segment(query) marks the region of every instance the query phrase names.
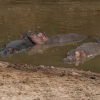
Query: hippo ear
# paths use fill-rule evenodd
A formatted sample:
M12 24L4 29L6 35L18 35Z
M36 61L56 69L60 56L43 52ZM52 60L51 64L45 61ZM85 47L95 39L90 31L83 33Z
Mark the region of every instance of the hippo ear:
M80 53L81 53L81 57L86 57L86 54L84 50L81 50Z

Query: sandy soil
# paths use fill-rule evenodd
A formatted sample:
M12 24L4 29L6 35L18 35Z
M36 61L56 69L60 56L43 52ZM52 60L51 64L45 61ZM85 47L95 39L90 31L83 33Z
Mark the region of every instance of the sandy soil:
M64 69L49 67L49 68L42 66L35 67L28 65L22 65L12 64L1 62L0 63L0 100L100 100L100 74L98 74L90 72L79 71L75 69Z

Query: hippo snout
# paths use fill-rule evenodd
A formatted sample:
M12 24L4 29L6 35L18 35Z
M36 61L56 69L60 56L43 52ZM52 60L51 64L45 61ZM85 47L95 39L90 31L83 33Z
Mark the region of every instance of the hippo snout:
M69 56L68 57L63 59L65 63L66 62L75 62L76 61L75 57Z

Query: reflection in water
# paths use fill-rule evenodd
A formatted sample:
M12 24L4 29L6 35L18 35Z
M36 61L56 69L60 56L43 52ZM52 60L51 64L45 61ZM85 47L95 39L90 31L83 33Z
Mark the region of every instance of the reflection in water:
M51 44L37 45L34 46L30 49L29 49L27 53L30 55L36 54L39 53L37 54L41 54L45 53L45 50L46 52L49 48L58 47L67 46L73 44L74 44L74 42L70 43L65 43L67 42L63 43L59 43Z
M21 34L30 30L34 31L35 30L39 31L44 32L49 35L61 34L68 33L78 33L86 35L92 36L93 37L88 40L83 42L94 41L98 37L100 37L100 33L99 35L100 29L100 1L96 0L89 1L85 0L84 1L76 0L28 0L0 0L0 47L1 47L5 44L11 41L19 38L20 34ZM13 62L18 63L26 63L40 65L40 64L49 65L59 66L70 67L75 67L73 64L71 65L63 63L62 59L65 57L68 51L75 48L82 43L78 43L78 44L64 46L58 47L58 46L47 49L47 52L42 54L28 55L26 54L28 53L23 53L16 55L16 54L13 56L9 58L0 58L1 60ZM99 56L91 60L86 62L78 67L80 69L89 70L93 71L100 72L100 64L99 60L100 58ZM94 63L95 65L97 67L94 67ZM35 47L38 48L40 47Z
M46 50L52 46L46 45L36 45L34 46L27 52L29 55L33 55L38 53L39 54L43 54L45 51Z

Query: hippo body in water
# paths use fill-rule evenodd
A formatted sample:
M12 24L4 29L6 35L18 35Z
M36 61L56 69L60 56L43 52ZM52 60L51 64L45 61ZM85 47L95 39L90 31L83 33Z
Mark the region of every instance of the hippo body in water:
M38 53L42 53L49 48L57 46L59 46L59 47L71 44L82 41L83 40L87 38L88 37L77 33L70 33L68 34L60 34L52 36L48 36L47 39L43 45L36 45L34 46L28 51L29 55L35 54Z
M49 36L49 37L41 33L31 32L29 32L23 36L22 37L21 39L13 41L9 43L2 49L1 50L0 55L4 56L17 52L22 51L34 46L39 44L39 45L43 44L47 44L60 43L68 42L69 43L74 42L78 42L83 40L87 38L86 36L75 33L65 34L61 34L53 36Z
M1 50L0 55L4 56L9 55L13 53L21 51L31 47L35 45L35 43L31 41L28 37L29 36L26 36L21 39L10 42L3 48Z
M72 63L73 62L77 63L78 61L78 63L83 62L89 59L91 59L98 55L100 55L100 43L95 43L91 42L89 43L85 43L81 45L75 49L72 50L68 52L67 57L68 58L64 58L64 62Z
M47 42L45 43L51 43L49 44L54 43L61 43L65 42L69 43L74 42L78 42L83 40L87 38L86 36L80 34L74 33L71 33L67 34L60 34L52 36L49 36L49 38Z
M34 39L33 41L38 44L40 41L40 44L49 44L62 43L66 43L64 42L68 43L79 42L87 38L88 37L77 33L70 33L68 34L60 34L52 36L44 36L44 40L46 41L41 40L37 40L36 38L36 40Z

